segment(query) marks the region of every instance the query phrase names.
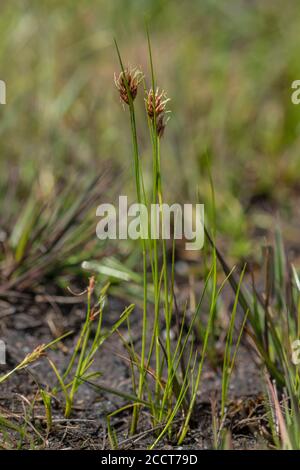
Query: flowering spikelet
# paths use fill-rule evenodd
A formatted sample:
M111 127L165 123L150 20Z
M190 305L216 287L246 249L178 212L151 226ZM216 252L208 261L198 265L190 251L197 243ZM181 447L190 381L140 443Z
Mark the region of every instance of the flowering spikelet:
M160 93L158 88L157 87L155 94L155 98L154 96L152 88L151 90L147 92L147 96L145 100L146 101L147 111L148 114L151 120L152 119L154 118L154 108L155 110L156 117L165 112L166 104L166 103L171 100L166 97L166 93L162 90Z
M118 90L120 95L120 99L129 105L129 99L126 86L126 81L132 100L136 99L138 87L143 78L143 75L141 71L136 68L129 68L129 67L120 73L118 77L114 74L114 79L116 87Z
M150 119L154 124L154 115L156 119L156 131L158 136L162 138L167 121L165 120L165 116L168 111L166 111L166 103L171 100L166 97L166 93L162 90L160 93L159 88L157 88L154 95L152 88L146 93L146 97L145 99L147 112Z
M38 360L40 357L45 355L45 351L46 345L44 344L40 344L42 345L37 346L31 353L27 354L23 360L20 364L20 368L26 367L29 364Z

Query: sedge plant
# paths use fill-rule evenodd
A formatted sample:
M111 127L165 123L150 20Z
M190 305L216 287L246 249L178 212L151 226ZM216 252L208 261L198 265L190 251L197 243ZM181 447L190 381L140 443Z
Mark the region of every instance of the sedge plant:
M142 344L138 370L139 374L137 396L139 400L143 399L146 384L145 380L149 370L153 352L155 363L155 392L154 399L149 401L153 404L152 412L154 426L161 422L167 409L167 415L172 409L172 400L179 392L178 380L173 365L174 359L171 347L171 329L173 294L172 284L174 277L174 257L172 256L171 276L169 272L166 242L163 235L161 241L154 238L147 241L142 235L141 240L141 251L143 262L144 301L143 308ZM145 91L145 107L152 149L153 169L151 202L162 208L163 204L163 185L161 171L161 140L163 136L167 120L166 104L169 101L164 91L160 91L156 84L152 56L151 46L148 33L148 41L151 75L151 88ZM145 190L138 143L134 103L140 82L144 80L143 74L136 69L124 68L120 52L116 43L121 72L115 81L121 100L128 106L130 119L133 148L133 161L137 201L146 205L148 200ZM149 320L148 293L149 289L148 266L151 272L154 295L154 319L150 343L146 354ZM134 405L131 429L132 435L136 432L140 407ZM166 330L164 346L161 340L161 320L160 316L161 308L163 309L163 316ZM168 377L162 380L164 366ZM164 224L162 219L161 226L163 231ZM142 232L147 228L141 227ZM165 385L161 387L163 381Z
M168 261L168 249L164 235L163 206L163 179L161 167L161 147L167 121L168 112L166 108L169 100L165 92L159 89L156 82L150 38L147 30L151 85L148 90L143 73L136 68L124 67L119 47L115 41L121 71L114 79L122 104L128 108L132 141L134 174L137 202L148 206L149 201L159 206L161 218L153 222L161 225L162 239L145 235L147 228L140 216L141 232L140 248L143 267L143 285L144 289L142 331L141 336L141 351L137 353L132 341L121 338L129 357L128 361L132 372L132 386L135 393L131 397L127 394L128 403L118 410L109 415L108 426L109 435L112 446L117 448L117 439L112 427L111 418L124 409L133 409L130 434L134 435L137 431L138 420L143 406L149 410L152 419L153 429L159 429L151 448L155 447L166 434L181 445L189 429L201 383L205 357L211 347L218 303L222 291L227 281L232 282L232 272L228 270L222 283L218 287L217 272L217 263L219 255L216 247L212 244L210 265L206 272L202 294L188 323L185 306L181 321L177 321L177 336L175 342L172 336L172 320L177 307L174 292L175 244L173 240L171 262ZM152 151L152 186L150 196L146 192L139 148L135 108L135 101L143 82L145 97L145 110ZM221 414L224 415L229 383L242 333L245 325L247 316L246 312L237 343L233 350L233 333L243 273L238 284L234 306L231 315L224 357ZM202 312L204 298L208 298L209 307L202 337L202 346L200 351L195 343L194 329ZM154 307L154 321L150 321L149 293L151 289ZM173 422L177 423L180 416L181 425L178 430L173 429ZM164 339L162 333L162 319L165 326ZM128 321L129 338L131 337L130 322ZM138 380L134 377L137 371Z

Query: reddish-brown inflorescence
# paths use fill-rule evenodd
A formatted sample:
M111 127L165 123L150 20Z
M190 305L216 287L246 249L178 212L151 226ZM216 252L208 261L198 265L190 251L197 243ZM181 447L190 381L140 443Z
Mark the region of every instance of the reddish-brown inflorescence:
M165 116L167 112L166 109L166 105L169 100L166 96L166 94L162 89L161 93L157 87L154 95L152 88L146 93L146 97L145 99L147 112L150 119L154 124L154 116L156 123L156 132L159 137L163 135L167 121L165 120Z
M115 73L114 79L116 87L118 90L120 95L120 99L127 104L129 104L129 99L127 91L128 86L128 90L133 101L137 97L138 86L143 78L142 72L136 68L129 68L129 67L120 73L118 78ZM126 81L128 83L126 88Z

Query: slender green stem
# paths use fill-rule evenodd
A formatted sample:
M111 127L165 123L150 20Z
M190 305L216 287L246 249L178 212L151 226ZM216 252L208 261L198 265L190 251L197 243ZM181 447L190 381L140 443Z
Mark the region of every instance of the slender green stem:
M145 366L146 335L147 337L147 299L148 295L147 276L147 262L146 243L144 237L142 239L143 274L143 289L144 293L143 306L143 318L142 335L141 358L141 372L139 377L138 394L138 398L142 400L145 372L144 370ZM140 170L140 166L138 146L137 138L136 125L134 106L131 99L129 105L131 125L132 139L135 168L136 189L138 202L140 205L142 201L141 198ZM135 435L139 413L139 407L134 405L133 412L133 417L131 429L131 433Z
M191 417L195 403L199 387L202 374L204 360L206 353L209 338L211 330L217 298L217 278L216 257L216 253L213 249L213 286L208 323L206 329L202 351L201 357L196 377L195 383L189 408L178 443L180 445L183 441L187 433Z
M161 390L160 391L159 383L161 376L161 350L159 342L159 321L160 299L160 288L159 269L158 265L159 261L158 245L157 240L154 236L153 243L153 264L154 268L153 277L153 281L155 294L154 317L154 321L153 332L149 357L152 353L153 343L155 343L155 353L156 375L158 380L156 384L155 394L157 403L159 402ZM148 120L152 144L153 164L153 188L152 203L157 205L158 199L159 164L159 139L156 130L156 119L155 104L154 107L154 112L153 121ZM153 63L152 52L148 27L147 30L147 35L149 58L150 62L151 76L153 99L155 103L155 77ZM154 225L154 234L158 230L159 232L159 225L157 228L157 221L155 216Z
M169 310L169 294L168 275L167 252L166 242L164 238L164 220L163 211L161 210L162 218L162 240L163 262L164 284L164 307L165 311L166 331L166 345L168 361L168 367L172 361L171 355L170 334L171 320L171 316ZM157 157L158 165L158 193L159 203L161 208L162 209L163 205L163 199L162 182L160 164L160 139L158 139L158 159ZM167 372L171 373L171 369Z
M136 190L138 203L141 204L143 194L141 180L141 173L139 153L137 135L135 113L133 100L127 82L123 64L117 43L115 42L116 48L120 64L122 70L128 98L131 128L133 152L134 166ZM145 238L142 237L141 244L143 263L143 290L144 294L143 307L142 345L141 348L141 371L139 377L138 394L138 398L142 400L144 386L145 372L145 355L147 331L147 299L148 295L147 274L147 250ZM135 434L139 415L139 410L138 406L134 406L133 411L133 417L131 427L131 434Z

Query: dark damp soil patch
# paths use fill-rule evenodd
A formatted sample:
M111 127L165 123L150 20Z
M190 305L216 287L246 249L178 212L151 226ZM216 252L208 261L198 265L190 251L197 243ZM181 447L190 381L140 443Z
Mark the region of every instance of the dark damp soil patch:
M46 359L42 358L27 369L13 375L0 386L0 407L1 415L24 427L24 417L26 411L27 433L22 442L14 431L9 431L7 436L1 436L2 446L7 449L13 445L24 448L77 449L95 449L99 450L109 448L106 427L106 415L124 404L123 400L111 394L102 393L85 384L80 387L75 399L74 410L70 419L66 420L63 415L64 397L59 394L52 400L53 424L51 432L47 435L44 406L37 398L38 385L50 389L56 384L55 376ZM59 370L63 371L66 366L79 331L85 316L85 305L78 300L73 303L70 299L65 303L56 302L54 297L50 297L45 301L29 299L21 301L17 299L1 300L1 329L0 336L5 340L7 351L7 364L0 367L1 374L14 367L39 344L47 343L63 332L73 330L73 334L48 353ZM267 445L260 436L261 430L266 424L264 414L260 373L254 357L245 343L240 348L230 388L230 401L226 426L231 431L232 439L231 446L235 449L263 448ZM221 386L221 375L220 370L207 364L204 369L201 392L188 435L182 448L189 449L203 449L212 448L212 425L211 400L219 401ZM125 355L125 351L116 334L105 342L96 356L93 370L103 372L99 380L103 386L131 392L131 378L128 363L119 356ZM128 430L130 423L130 414L125 412L116 416L112 421L121 448L130 449L145 449L155 440L149 415L143 411L140 422L139 434L133 437L128 437ZM110 299L110 310L106 311L104 318L104 327L108 328L118 317L124 305L118 301ZM141 328L141 316L137 308L131 319L133 338L138 347ZM159 444L159 448L178 448L166 439Z

